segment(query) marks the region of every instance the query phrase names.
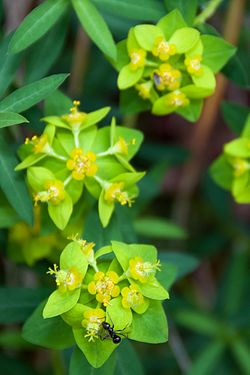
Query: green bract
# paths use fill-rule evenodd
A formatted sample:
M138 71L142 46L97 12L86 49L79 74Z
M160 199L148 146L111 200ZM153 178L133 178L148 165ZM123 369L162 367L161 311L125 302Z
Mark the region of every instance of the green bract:
M27 179L33 195L36 206L40 202L48 203L48 213L55 224L60 230L65 228L72 214L73 206L78 202L82 195L85 186L93 197L99 200L99 216L104 227L108 225L117 201L122 205L131 206L138 193L137 182L143 177L144 173L137 173L129 162L139 149L143 137L140 131L117 126L114 119L110 125L98 130L96 124L106 116L110 109L106 107L91 113L86 113L78 111L79 102L75 101L70 113L62 116L49 116L42 119L47 123L42 136L34 136L30 139L26 139L25 144L19 149L22 160L15 170L27 169Z
M249 115L244 128L241 134L241 137L231 141L224 145L224 153L215 160L211 168L211 172L212 176L217 183L226 190L230 190L234 197L237 203L250 203L250 115Z
M148 343L162 343L167 341L168 335L168 329L167 322L161 302L169 297L168 292L157 280L157 272L162 268L157 256L157 251L152 245L128 245L124 243L114 241L111 245L100 249L95 253L93 249L94 245L76 237L62 252L60 258L60 268L54 264L53 269L49 268L48 274L55 277L57 290L52 293L43 307L43 315L45 319L52 318L51 325L40 323L45 329L40 343L38 338L32 337L32 325L41 318L41 309L35 312L24 325L24 337L29 341L50 347L50 340L46 341L46 325L53 331L53 321L57 325L61 322L61 329L63 332L65 327L65 336L61 345L72 346L72 334L67 328L71 327L77 345L93 367L101 367L122 340L126 338ZM112 328L111 333L103 326L104 322L109 323ZM118 340L116 343L113 335L118 336ZM101 256L109 254L108 259ZM167 267L164 263L163 274Z
M202 36L196 28L188 27L178 11L174 10L161 19L156 25L138 25L130 29L127 39L117 44L118 58L114 65L119 72L118 79L118 86L121 91L121 104L128 102L127 107L130 112L131 107L125 92L129 89L129 97L133 104L132 108L138 111L148 109L142 102L146 101L154 114L163 115L176 112L190 121L196 121L199 117L202 109L203 99L213 94L216 84L214 73L218 72L235 52L235 48L220 38L208 35Z

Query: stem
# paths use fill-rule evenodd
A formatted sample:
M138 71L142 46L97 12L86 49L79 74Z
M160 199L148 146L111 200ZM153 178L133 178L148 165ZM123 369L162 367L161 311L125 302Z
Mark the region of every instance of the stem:
M72 179L72 178L71 174L64 182L64 187L66 187Z
M67 158L62 156L58 154L53 151L52 150L49 154L49 156L51 156L55 158L63 161L67 161Z
M151 67L155 67L158 68L159 66L159 64L148 60L146 60L145 66Z
M73 131L74 141L76 149L77 147L78 149L80 145L79 142L79 130L75 131Z
M107 151L99 153L98 155L97 153L97 157L103 157L108 155L112 155L112 152L109 148Z
M118 283L122 281L127 278L126 272L125 272L119 277L118 282Z
M194 25L198 25L203 23L214 14L219 6L222 2L224 0L210 0L210 1L199 15L195 18L194 23Z
M96 175L94 176L93 176L95 180L99 183L102 188L106 188L105 187L107 184L107 182Z

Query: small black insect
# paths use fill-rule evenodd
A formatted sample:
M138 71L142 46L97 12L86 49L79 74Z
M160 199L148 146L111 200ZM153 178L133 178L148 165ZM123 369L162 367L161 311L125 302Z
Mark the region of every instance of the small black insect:
M155 71L153 75L153 80L156 86L160 85L161 81L161 78Z
M121 337L116 333L118 332L114 330L114 326L112 326L107 322L102 322L102 326L104 330L108 333L108 336L103 338L105 338L110 337L112 340L114 344L119 344L121 341Z

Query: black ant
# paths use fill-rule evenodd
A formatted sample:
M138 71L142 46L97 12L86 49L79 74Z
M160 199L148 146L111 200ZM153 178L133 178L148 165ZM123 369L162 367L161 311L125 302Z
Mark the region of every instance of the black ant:
M106 321L102 322L102 326L105 331L107 332L107 336L106 336L102 338L103 340L107 338L111 338L114 344L118 344L120 343L122 339L121 336L127 337L128 336L123 333L124 329L122 330L114 330L114 325L110 316L109 317L110 321L111 319L112 325L112 326L107 322Z

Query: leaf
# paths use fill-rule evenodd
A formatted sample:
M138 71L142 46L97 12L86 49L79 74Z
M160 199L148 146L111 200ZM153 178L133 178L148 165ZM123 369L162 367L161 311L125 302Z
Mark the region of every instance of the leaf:
M249 80L247 73L242 63L238 53L236 55L231 58L231 59L223 69L222 72L228 78L232 81L234 82L241 87L245 88L249 88L250 83Z
M250 112L248 108L237 104L238 103L228 102L222 102L222 106L221 106L223 117L225 121L231 130L237 135L241 135L243 128L244 128L247 117Z
M165 14L164 5L160 2L153 0L124 0L120 1L114 0L93 0L94 3L104 11L107 11L114 15L121 16L131 19L139 20L156 21Z
M188 23L188 24L192 25L196 14L198 4L198 0L187 0L189 1L183 0L164 0L165 5L167 10L170 11L175 10L173 9L178 9Z
M26 110L42 100L47 97L47 95L57 89L57 87L61 85L68 76L68 74L58 74L49 76L25 86L18 89L5 98L0 102L0 111L6 112L11 111L20 113Z
M34 344L37 345L52 349L57 349L59 350L67 348L74 344L74 336L73 338L71 327L64 322L61 317L57 317L49 319L43 319L42 313L45 303L45 301L37 307L37 308L25 323L23 327L22 335L25 340Z
M56 290L50 295L48 300L43 310L43 316L45 319L54 317L62 314L68 311L74 307L78 301L79 299L80 294L80 290L79 288L71 291L62 292L58 289Z
M214 342L214 341L211 343L201 352L199 354L196 361L194 361L194 362L190 369L187 373L187 375L209 375L214 372L212 371L217 369L215 369L215 367L224 350L224 343L222 342Z
M179 109L175 112L177 113L186 119L191 122L197 122L201 114L203 106L203 102L202 98L201 100L196 99L198 100L192 100L188 106Z
M231 349L234 355L234 356L238 363L242 371L242 374L248 375L250 372L249 352L249 348L245 342L241 339L237 338L236 339L231 341L230 343Z
M167 15L160 19L157 25L164 33L166 39L168 40L177 29L187 26L181 14L178 10L179 9L174 9L174 10L167 14Z
M2 128L18 124L23 123L28 123L29 121L24 117L19 114L11 112L0 112L0 128Z
M119 73L118 78L118 82L117 80L118 87L120 90L124 90L129 88L133 86L139 81L143 74L143 68L140 68L134 71L131 70L129 66L130 65L127 65L123 67Z
M199 262L198 259L190 255L178 252L171 252L167 251L167 252L160 251L159 254L159 259L164 262L168 264L171 264L175 266L177 270L176 280L177 278L177 280L192 272L199 266ZM160 277L160 272L159 275Z
M86 32L96 45L100 48L103 53L112 59L116 61L116 47L114 42L113 37L104 19L95 6L88 0L71 0L79 20Z
M133 319L131 331L128 335L130 339L137 341L148 343L163 343L167 341L168 337L168 326L165 314L161 302L157 301L151 301L149 307L144 314L141 315L137 314L133 314Z
M203 312L199 312L187 310L182 310L175 313L175 318L178 323L183 326L188 328L193 331L197 332L200 334L202 334L210 336L219 336L223 333L224 327L221 323L216 320L213 316L206 314Z
M140 46L147 51L152 51L156 38L160 37L164 37L164 35L162 31L159 27L152 25L138 25L134 27L134 34L137 41Z
M170 238L174 238L181 239L186 238L186 231L181 228L167 220L157 217L145 217L136 219L134 224L136 232L140 235L147 237L154 238L163 238L167 239Z
M116 362L115 375L129 375L134 374L139 375L143 375L144 373L140 360L135 350L132 345L128 340L124 340L118 348L116 352L116 358L117 358Z
M59 19L68 9L69 3L67 0L47 0L37 7L25 17L25 18L14 34L10 44L9 48L11 52L16 53L21 51L25 49L43 36Z
M10 324L23 322L31 313L34 309L44 298L48 296L49 290L42 288L35 288L13 287L0 287L0 324Z
M219 72L222 68L227 62L236 52L236 47L231 44L227 42L223 39L215 36L209 35L201 35L201 39L204 49L203 48L202 63L206 65L215 73Z
M234 172L232 167L229 163L224 155L221 155L213 162L210 168L210 173L214 181L221 187L227 190L231 190L232 184L234 177Z
M55 116L60 116L64 114L69 112L71 107L73 106L72 100L60 91L56 90L53 94L50 94L46 97L44 105L45 107L45 115L48 116L52 115Z
M73 329L73 333L77 344L80 349L86 357L88 361L94 368L98 368L102 366L108 359L112 353L117 347L111 340L97 340L90 342L88 340L84 335L84 329L82 328L80 329Z
M125 90L121 91L120 94L120 101L119 106L122 113L122 114L126 115L138 113L150 110L152 105L150 101L142 99L138 94L138 93L132 86L132 88Z
M176 45L177 54L178 53L185 53L192 49L199 39L199 33L196 29L188 27L183 27L183 28L176 30L169 40L169 43L172 43Z
M71 216L73 209L73 205L71 197L66 192L65 199L58 204L59 205L48 204L48 211L51 218L57 227L62 230L66 227Z
M32 203L21 172L15 172L14 169L18 162L18 161L10 147L6 142L0 133L0 171L1 169L0 178L0 186L4 192L9 202L21 218L27 222L32 225L33 219L33 210Z
M85 358L82 352L79 348L75 348L70 361L69 374L70 375L88 374L95 375L113 375L116 364L116 357L115 355L111 355L111 356L104 364L101 368L97 369L93 368L88 362Z
M104 198L105 194L105 190L102 190L98 202L98 211L101 223L104 228L107 226L110 220L115 207L114 203L110 203Z

